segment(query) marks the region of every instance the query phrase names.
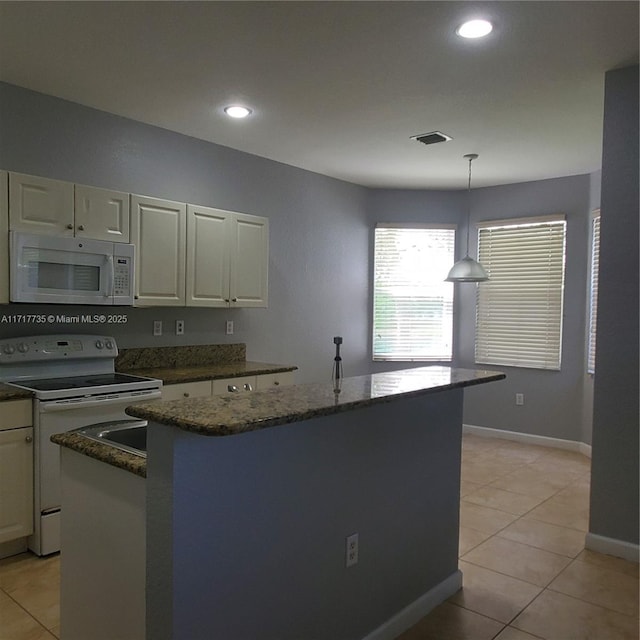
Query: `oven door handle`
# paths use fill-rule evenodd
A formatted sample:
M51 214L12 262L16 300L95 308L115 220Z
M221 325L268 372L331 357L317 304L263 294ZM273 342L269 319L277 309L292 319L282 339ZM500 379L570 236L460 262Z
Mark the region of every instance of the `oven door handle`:
M103 399L99 400L82 399L73 402L65 401L40 401L40 412L45 413L70 410L80 408L87 408L111 405L116 404L128 405L143 401L158 399L161 397L161 390L157 390L149 393L124 397Z

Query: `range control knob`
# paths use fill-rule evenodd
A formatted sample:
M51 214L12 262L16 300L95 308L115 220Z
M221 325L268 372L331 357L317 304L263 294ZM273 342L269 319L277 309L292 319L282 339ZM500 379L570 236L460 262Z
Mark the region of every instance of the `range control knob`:
M23 342L18 345L18 350L19 352L24 353L28 352L29 348L29 344Z
M15 351L15 347L11 344L6 344L3 349L4 353L10 355L14 353Z
M95 345L97 349L103 349L104 345L102 341L103 340L96 340Z
M110 340L106 340L105 343L105 345L108 350L112 350L113 348L113 342Z

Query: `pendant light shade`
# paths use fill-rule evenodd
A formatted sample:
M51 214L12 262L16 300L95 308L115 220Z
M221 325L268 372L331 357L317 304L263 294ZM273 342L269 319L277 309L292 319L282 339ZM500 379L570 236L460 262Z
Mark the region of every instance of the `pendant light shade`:
M481 282L489 280L487 273L480 263L471 258L471 257L467 255L462 259L455 263L449 272L446 281L453 282Z
M464 258L454 264L450 270L446 279L449 282L482 282L487 281L489 277L481 264L469 256L469 236L470 220L471 164L473 160L478 158L478 154L468 154L463 157L469 160L467 215L466 253Z

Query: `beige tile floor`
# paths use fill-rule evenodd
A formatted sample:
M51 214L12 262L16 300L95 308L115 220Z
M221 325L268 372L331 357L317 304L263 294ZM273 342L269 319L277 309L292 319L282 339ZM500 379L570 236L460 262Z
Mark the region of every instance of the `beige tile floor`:
M396 640L639 640L638 587L638 564L585 550L584 543L588 523L590 460L580 454L497 439L466 435L463 440L463 455L461 495L460 568L463 573L463 588Z
M464 576L462 589L397 639L408 640L638 640L638 565L583 549L588 523L590 461L580 454L497 439L467 435L463 440L460 545L460 566ZM0 561L0 640L53 640L59 636L59 557L39 558L27 553Z

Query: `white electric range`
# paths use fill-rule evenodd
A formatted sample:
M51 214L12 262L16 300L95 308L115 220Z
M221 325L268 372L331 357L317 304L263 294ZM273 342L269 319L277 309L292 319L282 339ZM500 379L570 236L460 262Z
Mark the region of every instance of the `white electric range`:
M34 465L34 531L28 542L29 548L38 555L46 555L60 550L60 476L59 447L50 441L51 435L93 424L121 420L135 420L125 414L125 408L130 405L160 397L162 384L159 380L115 372L115 358L119 352L114 337L75 334L34 336L0 340L0 381L33 393Z

